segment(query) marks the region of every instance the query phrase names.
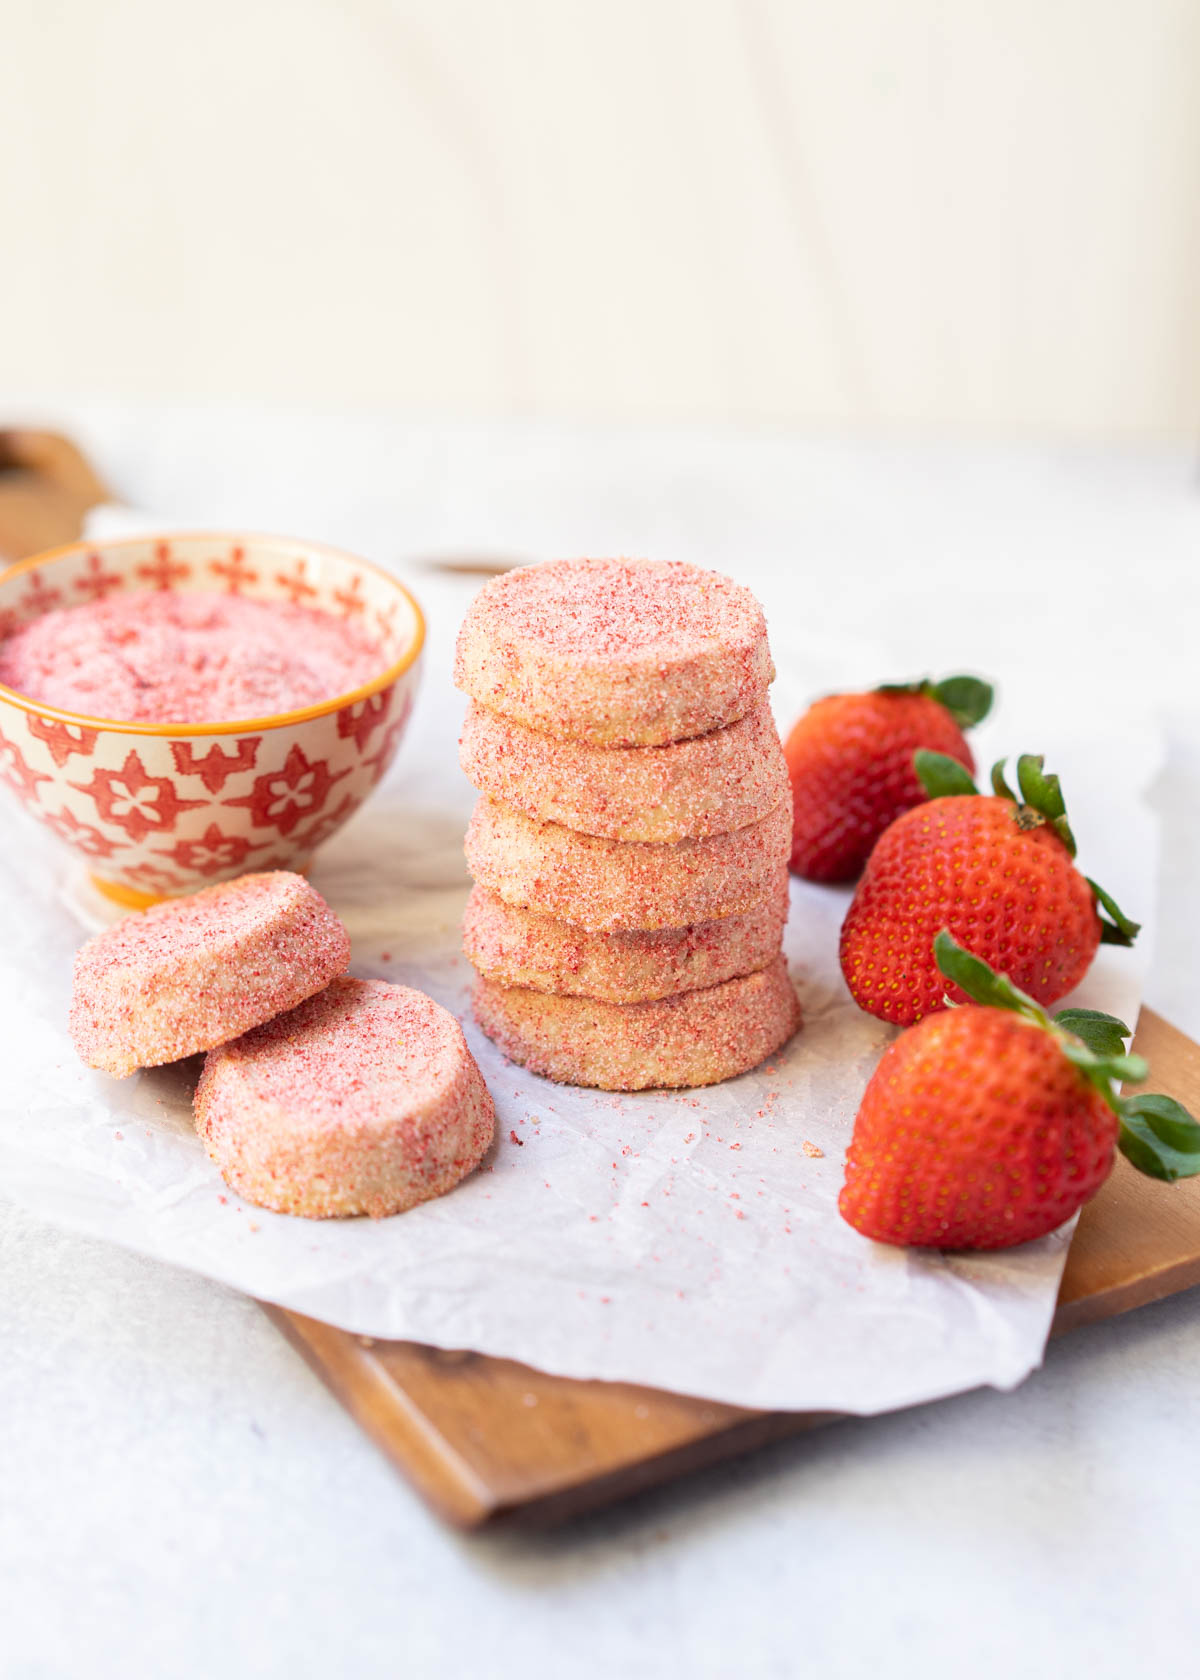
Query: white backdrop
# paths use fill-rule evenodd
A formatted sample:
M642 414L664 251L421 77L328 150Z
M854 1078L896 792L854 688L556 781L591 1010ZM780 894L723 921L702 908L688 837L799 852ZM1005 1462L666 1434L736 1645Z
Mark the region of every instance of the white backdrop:
M1200 414L1200 9L1193 0L597 0L41 0L2 0L0 41L0 397L67 390L358 403L445 410L1022 429L1061 434L1188 435Z

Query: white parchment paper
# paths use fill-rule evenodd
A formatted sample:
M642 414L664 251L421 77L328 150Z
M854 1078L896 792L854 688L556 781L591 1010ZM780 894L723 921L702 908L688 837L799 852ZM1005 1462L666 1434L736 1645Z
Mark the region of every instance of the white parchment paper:
M115 1081L80 1066L65 1032L72 957L95 907L39 828L7 805L0 820L0 1001L5 1071L0 1097L0 1186L44 1216L360 1333L476 1349L577 1378L624 1379L754 1407L877 1412L981 1385L1014 1386L1040 1361L1070 1233L999 1255L960 1258L888 1249L863 1240L836 1215L842 1158L862 1088L892 1032L853 1006L837 970L837 936L848 893L795 884L786 947L807 1022L788 1050L765 1068L713 1090L616 1096L557 1087L508 1064L469 1021L469 970L459 948L458 922L468 887L460 842L473 797L456 766L462 702L449 685L449 644L469 591L421 582L433 629L421 701L395 769L370 806L319 854L313 879L351 929L354 973L420 986L461 1017L498 1106L498 1140L483 1169L447 1197L388 1221L308 1222L256 1210L225 1187L190 1125L194 1062ZM1043 747L1062 776L1085 867L1143 919L1152 911L1156 828L1141 796L1158 762L1154 734L1122 719L1102 730L1089 726L1030 737L989 724L979 751ZM861 652L790 639L772 626L776 658L791 684L775 691L778 717L789 721L803 694L864 677ZM1131 952L1104 948L1076 1000L1136 1019L1150 940Z

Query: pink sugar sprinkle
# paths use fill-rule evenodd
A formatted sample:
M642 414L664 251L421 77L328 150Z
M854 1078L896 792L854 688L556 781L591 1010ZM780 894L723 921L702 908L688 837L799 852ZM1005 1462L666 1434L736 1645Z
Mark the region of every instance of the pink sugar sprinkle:
M786 764L770 707L765 701L738 721L690 739L657 746L626 748L618 752L577 741L563 741L501 716L474 701L469 707L460 739L460 765L479 791L522 810L528 817L623 841L670 842L731 831L759 820L789 795ZM786 908L786 885L756 906L740 928L718 923L688 935L696 959L724 969L722 941L741 942L756 955L777 946Z
M95 717L138 722L191 724L255 719L312 705L351 691L380 673L385 663L382 647L355 625L318 610L281 601L259 601L230 593L166 591L127 593L45 613L0 644L0 681L38 701Z
M596 746L660 745L696 737L741 719L762 702L773 673L762 610L749 592L727 578L678 563L584 560L515 569L487 584L468 609L456 645L455 682L481 706L558 738L585 740Z
M197 1129L230 1183L260 1205L313 1218L390 1214L442 1193L475 1168L493 1137L494 1108L456 1020L433 1000L409 988L342 976L294 1009L224 1045L208 1057L194 1098Z
M77 954L70 1024L77 1050L88 1064L122 1076L138 1066L156 1065L210 1048L295 1005L327 984L348 963L350 948L345 929L317 892L298 874L276 871L239 877L127 917L89 940Z
M276 1017L223 1049L220 1061L239 1069L242 1082L235 1096L240 1107L266 1116L262 1123L287 1127L283 1116L312 1116L330 1128L347 1122L360 1137L370 1125L388 1121L438 1092L449 1067L462 1055L454 1022L433 1001L418 992L380 982L342 977L289 1013Z
M185 897L165 901L140 914L127 916L82 947L83 967L89 979L112 970L144 972L163 962L211 952L224 935L220 956L228 956L223 943L244 945L257 930L268 927L279 912L298 893L315 899L315 894L302 879L285 870L244 875Z
M556 562L505 574L476 598L474 613L501 621L511 634L551 647L557 654L578 659L617 658L651 650L665 660L678 660L715 644L747 642L760 629L762 612L749 592L729 578L682 563L594 559Z

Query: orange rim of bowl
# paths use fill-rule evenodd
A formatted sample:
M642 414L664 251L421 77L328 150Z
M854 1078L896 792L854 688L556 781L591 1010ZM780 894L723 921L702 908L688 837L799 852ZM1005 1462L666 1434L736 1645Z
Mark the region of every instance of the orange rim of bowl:
M261 718L202 724L161 724L98 717L43 704L0 682L0 699L8 700L25 712L88 728L97 727L141 735L173 738L244 733L294 725L336 712L368 698L397 682L415 664L425 644L426 622L422 608L410 590L383 567L330 545L260 533L196 530L166 530L93 543L81 540L27 557L0 571L0 587L19 574L72 555L112 551L153 540L191 539L286 544L351 562L381 577L407 601L416 622L411 647L379 676L345 693L307 707Z

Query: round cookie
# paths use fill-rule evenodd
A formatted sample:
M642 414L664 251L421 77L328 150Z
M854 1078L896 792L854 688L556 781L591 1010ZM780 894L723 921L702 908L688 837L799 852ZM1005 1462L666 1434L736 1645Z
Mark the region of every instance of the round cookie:
M502 986L483 978L477 984L474 1003L477 1022L511 1060L558 1082L614 1090L711 1085L747 1071L780 1048L801 1024L798 1002L781 955L764 970L708 988L650 1002L623 1005Z
M467 776L480 791L518 808L528 817L558 823L584 833L625 841L668 842L732 831L761 819L790 794L786 764L770 708L764 703L734 723L700 736L655 747L600 748L539 733L471 703L460 743L460 763Z
M469 607L457 640L454 683L484 708L547 734L600 746L658 745L703 734L736 721L763 703L774 674L762 611L752 593L725 576L679 563L584 558L515 569L487 583Z
M351 955L347 931L319 893L299 874L277 871L242 876L128 916L88 941L76 955L70 1029L77 1053L87 1065L123 1078L140 1067L159 1066L214 1047L297 1005L345 971Z
M784 802L758 822L730 833L670 844L617 841L579 833L561 825L531 820L510 806L484 797L477 804L466 833L465 850L472 876L507 903L538 911L595 932L680 928L749 910L776 888L791 850L791 804Z
M573 924L510 905L480 886L473 888L463 918L463 943L467 958L481 975L502 985L562 995L582 996L617 1004L640 1003L715 985L766 967L777 954L788 911L787 871L781 865L779 882L765 901L745 913L682 928L652 931L593 933Z
M476 1167L493 1141L494 1104L457 1021L432 999L410 988L346 976L286 1014L209 1053L195 1096L195 1125L229 1186L252 1202L275 1211L314 1218L391 1215L445 1193Z

